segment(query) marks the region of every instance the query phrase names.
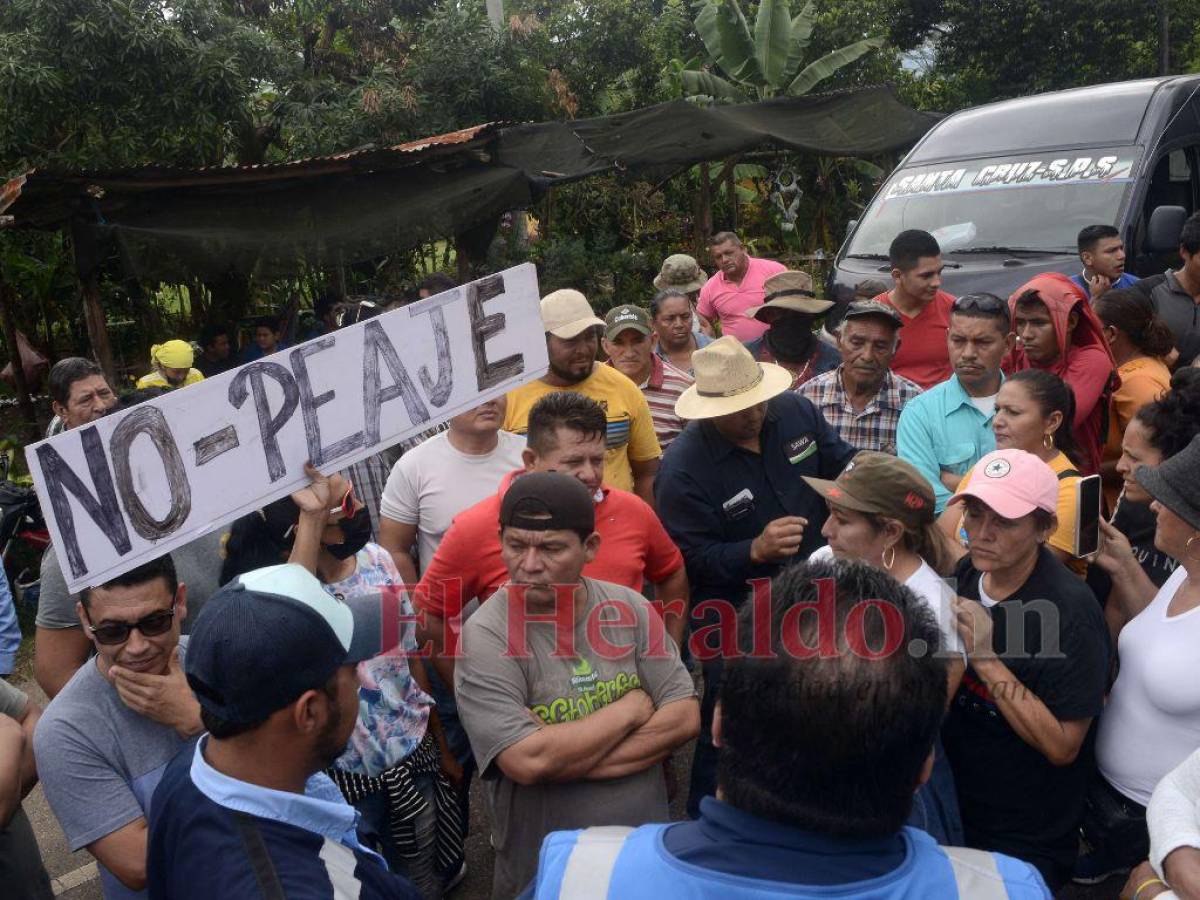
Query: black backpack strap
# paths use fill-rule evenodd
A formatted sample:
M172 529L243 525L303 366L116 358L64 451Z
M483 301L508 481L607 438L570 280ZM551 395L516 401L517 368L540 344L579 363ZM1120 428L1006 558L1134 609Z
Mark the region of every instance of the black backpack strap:
M1057 478L1059 481L1075 477L1083 477L1081 472L1075 469L1071 468L1058 473L1057 474Z
M247 852L248 859L264 900L287 900L268 850L254 817L240 812L232 812L238 833Z

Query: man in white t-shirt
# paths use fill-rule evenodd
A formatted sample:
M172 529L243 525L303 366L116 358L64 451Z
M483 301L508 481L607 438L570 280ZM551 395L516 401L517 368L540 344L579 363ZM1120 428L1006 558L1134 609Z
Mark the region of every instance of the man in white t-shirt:
M500 430L505 416L506 399L502 396L449 419L449 429L425 441L399 458L387 481L381 501L379 543L390 552L406 584L418 582L418 559L421 570L427 566L455 515L496 492L504 475L523 466L521 454L526 440L521 436ZM418 552L416 561L411 550L416 542Z

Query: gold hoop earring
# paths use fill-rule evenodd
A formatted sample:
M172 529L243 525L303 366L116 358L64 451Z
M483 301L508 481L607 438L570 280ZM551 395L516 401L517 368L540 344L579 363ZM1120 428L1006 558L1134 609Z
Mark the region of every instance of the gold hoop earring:
M1043 437L1043 446L1047 451L1055 449L1054 439L1052 433L1046 433Z
M885 550L882 556L882 562L885 569L890 571L893 567L896 553L894 545L885 549ZM890 557L887 555L890 551ZM1200 534L1196 537L1200 538Z
M1200 533L1198 533L1189 538L1185 545L1185 556L1190 557L1191 555L1191 548L1194 543L1200 541Z

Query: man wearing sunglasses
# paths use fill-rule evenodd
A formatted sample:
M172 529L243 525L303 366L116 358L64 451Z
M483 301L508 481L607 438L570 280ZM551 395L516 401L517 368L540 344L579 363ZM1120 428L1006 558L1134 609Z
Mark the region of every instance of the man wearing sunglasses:
M180 663L187 641L181 638L179 624L187 613L186 586L178 581L172 556L166 555L82 593L77 606L78 617L96 652L95 658L80 668L47 708L33 735L35 755L46 796L64 831L71 851L86 848L98 861L105 900L145 897L147 825L151 797L168 762L202 731L199 706L189 688Z
M957 487L959 480L980 458L996 448L991 425L995 410L995 399L1004 378L1002 366L1008 359L1015 345L1008 305L1004 300L990 293L971 293L954 300L950 312L947 345L953 375L908 402L899 417L897 429L897 453L922 473L934 489L937 513L942 511Z

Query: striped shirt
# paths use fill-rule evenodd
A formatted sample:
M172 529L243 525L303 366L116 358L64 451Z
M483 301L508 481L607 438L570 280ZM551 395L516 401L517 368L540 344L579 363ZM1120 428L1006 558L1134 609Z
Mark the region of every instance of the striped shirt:
M644 396L650 409L654 429L660 445L664 451L669 444L683 429L687 423L675 414L675 404L680 395L694 383L694 378L655 354L651 354L652 370L647 380L638 385Z
M878 394L861 412L853 409L842 381L843 367L839 365L836 369L818 376L802 385L797 391L814 404L828 423L836 430L842 439L859 450L870 450L893 454L897 452L896 441L897 425L905 404L922 393L919 385L889 370Z

